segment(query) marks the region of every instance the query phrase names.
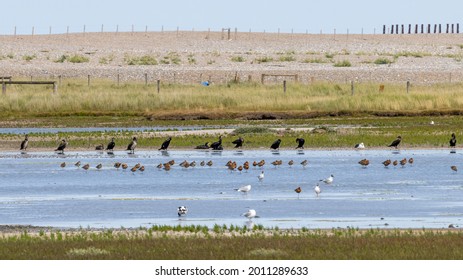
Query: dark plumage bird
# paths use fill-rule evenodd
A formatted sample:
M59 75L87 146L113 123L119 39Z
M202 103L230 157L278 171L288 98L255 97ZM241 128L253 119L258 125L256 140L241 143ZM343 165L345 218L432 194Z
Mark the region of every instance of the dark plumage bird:
M387 146L390 147L395 147L397 150L398 145L400 144L402 139L400 135L399 135L396 140L395 140L389 145Z
M234 148L241 148L244 142L244 139L241 137L239 137L239 138L233 141L232 144L236 145L235 146Z
M61 153L64 153L64 149L66 148L68 143L67 143L65 139L62 139L61 143L59 145L55 151L57 151Z
M297 141L298 145L296 148L297 149L304 149L304 147L305 139L301 138L296 138L296 143Z
M452 133L450 141L449 140L450 147L454 147L456 146L456 142L457 142L455 133Z
M219 136L219 140L217 142L213 142L210 147L214 150L223 150L222 143L222 136Z
M162 144L160 148L157 150L167 150L167 148L168 148L171 141L171 137L168 137Z
M203 145L199 145L194 148L196 149L208 149L210 148L209 143L210 142L207 142Z
M107 144L106 150L108 150L112 151L114 149L115 145L115 138L111 138L113 139Z
M281 143L281 139L276 140L273 144L272 142L272 145L270 147L270 149L275 149L273 150L279 149Z
M28 145L28 136L26 133L25 138L21 143L20 147L20 151L21 150L25 151L27 149Z
M135 137L134 136L130 144L128 145L127 150L131 151L132 155L133 154L135 149L137 145L137 138Z
M104 150L104 146L102 143L98 145L95 147L95 150Z

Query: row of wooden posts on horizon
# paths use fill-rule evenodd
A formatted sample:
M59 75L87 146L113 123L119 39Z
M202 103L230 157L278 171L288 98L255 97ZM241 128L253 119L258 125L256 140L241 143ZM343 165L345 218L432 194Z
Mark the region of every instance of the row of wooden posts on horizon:
M13 81L11 76L4 76L0 77L2 85L2 94L6 94L6 85L12 84L29 85L53 85L53 94L58 94L58 84L61 84L62 75L58 76L59 81L34 81L32 75L30 81ZM296 84L298 81L298 74L285 74L281 75L269 74L262 74L262 79L261 81L264 85L265 77L269 76L282 77L293 77L293 80ZM355 82L351 80L351 94L354 95L355 91ZM287 91L287 81L283 80L282 84L283 88L283 92L286 93ZM411 85L410 81L406 81L406 93L408 94L410 90ZM156 82L157 89L157 93L160 93L160 88L161 80L157 79ZM379 87L379 92L383 92L386 86L382 84ZM91 77L92 76L88 75L88 86L91 87ZM145 73L145 86L149 85L148 84L148 77ZM206 83L201 83L206 86L208 86L211 84L208 82ZM119 75L118 73L117 85L119 86Z
M442 24L433 24L433 30L431 24L424 25L426 24L414 24L414 34L420 34L418 33L424 34L439 33L437 34L443 33ZM392 24L390 28L383 24L383 34L405 34L406 25L402 24L401 25L397 24ZM455 24L446 24L445 33L455 33L459 34L459 23ZM413 34L413 28L412 24L408 24L408 34Z

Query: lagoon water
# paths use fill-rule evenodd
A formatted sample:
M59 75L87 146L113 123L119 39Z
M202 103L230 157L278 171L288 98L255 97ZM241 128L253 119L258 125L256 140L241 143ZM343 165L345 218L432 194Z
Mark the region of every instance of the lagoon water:
M462 154L441 150L328 150L283 150L277 153L266 150L220 151L170 151L166 152L137 150L133 156L119 150L111 154L94 151L76 152L70 151L61 156L51 152L5 153L0 154L0 224L69 227L115 228L122 227L149 227L153 225L239 225L287 228L334 228L338 227L379 228L446 228L451 224L458 227L463 221L463 175ZM224 165L231 159L240 165L246 161L259 161L263 159L267 162L263 169L252 167L247 172L229 171ZM396 160L414 157L413 165L383 167L381 162L387 159ZM156 166L173 159L177 162L169 172L158 170ZM259 217L250 221L241 215L249 207L255 209ZM177 165L184 160L195 161L199 164L193 168L184 169ZM186 205L190 211L185 217L177 217L177 206ZM248 183L253 187L247 195L233 190ZM131 172L129 168L139 162L147 168L144 172ZM91 164L91 168L86 171L73 165L78 161ZM114 162L126 162L129 166L127 170L113 168ZM326 185L318 180L334 175L334 184ZM363 169L357 162L364 158L370 159L370 165ZM319 182L323 193L317 198L313 189ZM213 167L199 166L202 161L213 160ZM282 160L283 164L277 168L269 164L275 160ZM451 165L461 166L462 171L455 172L450 169ZM257 177L262 170L266 176L261 183ZM304 169L299 163L306 159L310 162ZM299 196L293 190L299 186L303 189ZM101 171L94 167L99 163L103 164ZM294 160L295 164L290 168L288 160ZM60 168L61 162L66 162L66 168Z

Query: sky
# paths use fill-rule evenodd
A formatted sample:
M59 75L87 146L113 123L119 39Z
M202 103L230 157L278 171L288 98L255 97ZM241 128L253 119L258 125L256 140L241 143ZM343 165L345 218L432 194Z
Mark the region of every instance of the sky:
M100 32L102 27L104 31L132 31L132 25L135 31L158 31L162 30L169 31L179 30L217 31L223 28L236 28L240 31L270 32L321 33L348 33L353 34L381 32L383 24L431 24L462 23L463 0L442 0L438 1L424 0L385 0L381 1L369 0L353 0L349 1L335 0L279 0L235 0L231 1L211 0L177 0L151 1L133 0L129 1L115 0L33 0L0 0L4 8L0 20L0 34L5 35L18 34L31 34L34 28L34 34L45 34L52 33L66 33L69 26L69 32L82 32L85 24L86 32Z

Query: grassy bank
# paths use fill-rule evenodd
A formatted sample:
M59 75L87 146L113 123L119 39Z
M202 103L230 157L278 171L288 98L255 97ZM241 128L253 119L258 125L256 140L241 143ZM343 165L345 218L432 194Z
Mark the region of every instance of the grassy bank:
M359 230L355 229L311 230L305 229L295 230L264 229L258 225L251 229L229 226L217 226L212 229L200 226L175 227L157 226L148 229L91 231L84 230L76 231L42 231L34 233L23 232L19 234L4 234L0 239L0 259L133 259L137 260L146 259L322 259L336 260L351 259L459 259L463 259L463 237L461 231L440 230Z
M232 141L241 135L245 140L244 149L267 148L277 139L282 139L281 149L292 149L296 147L295 139L301 137L306 140L305 148L351 148L357 143L363 142L369 148L384 148L399 135L403 136L403 141L401 145L405 148L437 148L448 147L448 143L451 133L456 133L458 140L463 136L458 128L463 126L463 119L457 116L427 116L425 117L362 117L358 118L350 117L342 117L318 118L306 120L296 119L286 120L246 121L230 120L154 121L150 122L152 126L160 126L166 129L162 132L157 131L133 132L125 130L117 131L55 133L29 133L30 150L41 148L54 149L62 138L66 138L69 142L69 149L92 149L100 143L107 144L113 136L116 140L116 150L124 150L133 136L137 136L139 141L138 149L142 150L159 148L162 142L169 136L174 137L168 149L192 149L198 145L217 141L219 132L210 131L194 135L182 134L175 128L179 126L212 126L220 128L235 127L224 134L223 143L225 149L233 149ZM20 143L23 139L23 135L7 134L0 134L0 149L17 150ZM52 120L46 119L52 128L61 126ZM85 122L79 124L92 125ZM150 126L142 121L142 125ZM76 120L71 117L71 123ZM435 125L430 125L431 119ZM38 120L37 124L43 123ZM66 122L64 118L61 123Z
M51 95L52 89L46 86L9 85L7 94L0 99L0 115L5 118L10 117L21 118L75 116L139 116L151 119L231 119L235 118L258 119L265 115L280 118L304 118L331 115L405 115L428 114L460 114L463 103L463 86L459 84L436 84L429 86L412 86L407 95L405 84L386 84L383 92L379 92L379 84L359 83L355 85L355 94L351 95L351 84L314 83L309 85L288 83L286 94L280 85L263 85L256 83L231 83L227 85L214 85L207 87L199 85L182 85L162 84L160 93L157 94L156 85L133 84L115 85L114 81L104 80L93 81L90 87L85 81L65 79L59 88L59 94Z

